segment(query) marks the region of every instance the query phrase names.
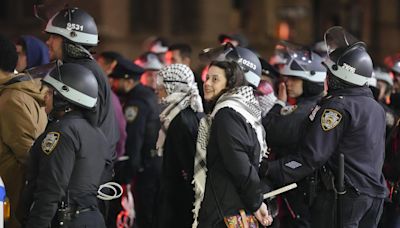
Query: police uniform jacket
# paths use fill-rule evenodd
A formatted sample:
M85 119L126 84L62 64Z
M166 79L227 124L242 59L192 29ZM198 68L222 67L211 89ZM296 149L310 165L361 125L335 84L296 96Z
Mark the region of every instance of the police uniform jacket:
M385 140L385 113L382 107L373 98L372 93L368 87L354 87L333 91L318 104L308 116L306 129L302 144L296 152L276 161L269 162L268 177L280 185L297 181L310 174L325 164L335 173L337 169L337 163L339 154L344 154L345 160L345 184L352 187L360 193L375 197L385 198L387 191L382 171L384 158Z
M97 200L96 196L102 174L106 161L112 160L107 145L107 141L100 128L92 126L79 112L73 111L64 115L59 121L50 123L46 130L38 139L32 147L27 178L27 185L24 190L24 207L27 211L31 206L26 226L31 228L38 227L49 227L61 201L65 202L71 207L78 209L83 209L97 206Z
M91 59L69 59L65 62L70 62L82 65L92 71L96 78L98 83L98 101L96 107L96 112L93 113L93 119L97 126L102 130L106 137L109 143L110 153L112 153L114 160L116 157L116 153L115 148L120 136L119 135L118 123L113 109L111 89L110 85L108 81L107 77L103 71L99 66L95 60Z
M319 95L318 96L306 97L300 97L297 101L296 105L291 105L283 107L279 104L275 104L265 117L263 118L262 122L267 134L267 143L272 152L279 157L284 156L294 151L300 141L304 127L304 123L312 109L321 98L323 96Z
M255 132L251 125L238 113L234 110L230 108L222 108L216 114L213 120L207 150L207 175L204 198L199 213L199 227L213 227L223 224L223 216L237 215L242 208L249 214L255 212L260 206L262 202L262 198L258 173L258 167L260 156L260 146Z
M137 84L129 93L124 108L124 112L127 123L127 129L126 154L129 158L130 175L134 175L140 168L146 168L146 166L150 164L151 159L155 156L154 152L156 143L158 136L158 132L160 128L159 114L160 112L157 98L153 90L141 84Z
M26 163L29 154L28 152L34 141L45 129L47 122L47 115L44 109L44 101L45 91L41 89L41 83L37 81L33 81L27 76L21 74L17 76L0 71L0 141L0 175L5 185L7 194L11 204L11 219L8 223L13 227L19 227L14 214L15 209L19 202L20 194L23 186L26 167Z
M164 145L162 174L161 183L161 205L159 209L158 227L191 227L193 220L193 215L192 210L194 198L194 194L192 182L193 176L194 157L196 152L196 142L200 115L196 113L189 107L180 112L172 121L168 129Z

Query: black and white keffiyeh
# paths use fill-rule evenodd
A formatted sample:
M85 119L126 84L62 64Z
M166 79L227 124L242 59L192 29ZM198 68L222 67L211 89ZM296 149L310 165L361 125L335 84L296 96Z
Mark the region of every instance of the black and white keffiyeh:
M258 100L262 111L262 117L265 117L270 110L271 110L277 99L277 97L273 94L275 93L271 93L267 95L262 95L257 97Z
M194 74L188 66L181 64L174 64L163 67L157 74L157 82L158 86L162 86L165 88L167 95L161 102L167 106L160 115L161 129L160 129L156 146L159 157L163 152L163 148L167 131L172 120L183 110L190 106L190 108L196 112L203 112L203 107L201 97L200 97L197 85L194 80Z
M247 86L243 86L231 90L222 95L218 100L216 105L211 114L203 118L200 122L196 147L196 151L194 167L194 178L193 180L195 196L194 207L193 211L194 215L194 221L192 225L193 228L198 226L198 216L204 196L207 173L206 160L207 152L206 148L208 143L212 121L216 113L221 109L227 107L232 108L241 115L242 115L255 131L261 148L260 158L260 162L263 156L266 156L267 150L267 145L265 139L265 132L261 122L261 114L262 112L258 101L254 95L252 87Z

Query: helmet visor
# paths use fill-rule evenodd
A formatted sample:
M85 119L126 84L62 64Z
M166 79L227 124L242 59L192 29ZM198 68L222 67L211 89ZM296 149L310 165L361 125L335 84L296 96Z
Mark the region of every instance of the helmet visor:
M310 49L303 46L285 41L281 41L279 44L278 49L276 49L276 53L285 58L285 64L281 68L281 73L287 72L290 76L290 72L302 72L302 74L310 74L310 76L314 75L317 72L324 72L326 71L322 64L322 58L316 54L311 51Z
M199 59L204 62L219 61L233 60L234 61L239 59L239 56L235 48L232 44L228 42L228 43L222 45L214 48L207 48L202 50L199 55Z
M62 64L63 63L59 60L51 62L50 63L34 67L30 68L25 70L25 73L34 79L38 78L42 79L43 78L50 73L53 69L57 67L57 70Z
M344 49L355 44L363 44L363 42L362 42L349 33L341 27L339 26L334 26L327 30L324 35L324 39L326 46L327 50L327 54L329 55L333 52L338 49Z

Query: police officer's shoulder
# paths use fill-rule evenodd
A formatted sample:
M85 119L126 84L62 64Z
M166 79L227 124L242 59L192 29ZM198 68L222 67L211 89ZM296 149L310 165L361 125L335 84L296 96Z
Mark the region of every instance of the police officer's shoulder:
M42 151L47 155L51 155L52 153L57 147L60 141L65 141L66 139L69 143L76 144L77 142L76 140L77 136L75 136L77 131L78 131L87 127L84 124L85 120L79 121L79 119L71 118L62 118L61 120L55 121L48 124L46 130L43 134L41 145ZM75 147L77 145L71 145Z
M319 121L322 129L325 131L328 131L335 128L342 121L346 114L345 107L346 107L344 102L345 96L335 96L329 97L328 95L322 102L318 104L314 107L309 115L309 120L312 122Z
M341 108L345 106L345 103L347 99L346 96L340 95L328 95L324 97L323 97L320 102L321 106L333 106L333 107L337 106Z

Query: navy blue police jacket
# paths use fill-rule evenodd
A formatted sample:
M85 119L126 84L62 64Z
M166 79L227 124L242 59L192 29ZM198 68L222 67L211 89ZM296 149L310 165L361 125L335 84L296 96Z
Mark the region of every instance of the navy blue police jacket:
M365 194L374 197L384 198L387 194L387 190L384 177L382 173L382 168L384 160L385 140L385 112L381 106L374 100L372 93L368 87L353 87L332 91L317 104L308 116L301 145L295 152L278 160L268 162L268 170L263 175L278 185L282 185L297 181L311 174L324 165L331 169L334 174L337 170L338 164L338 156L344 153L345 161L345 184L352 187L361 194Z

